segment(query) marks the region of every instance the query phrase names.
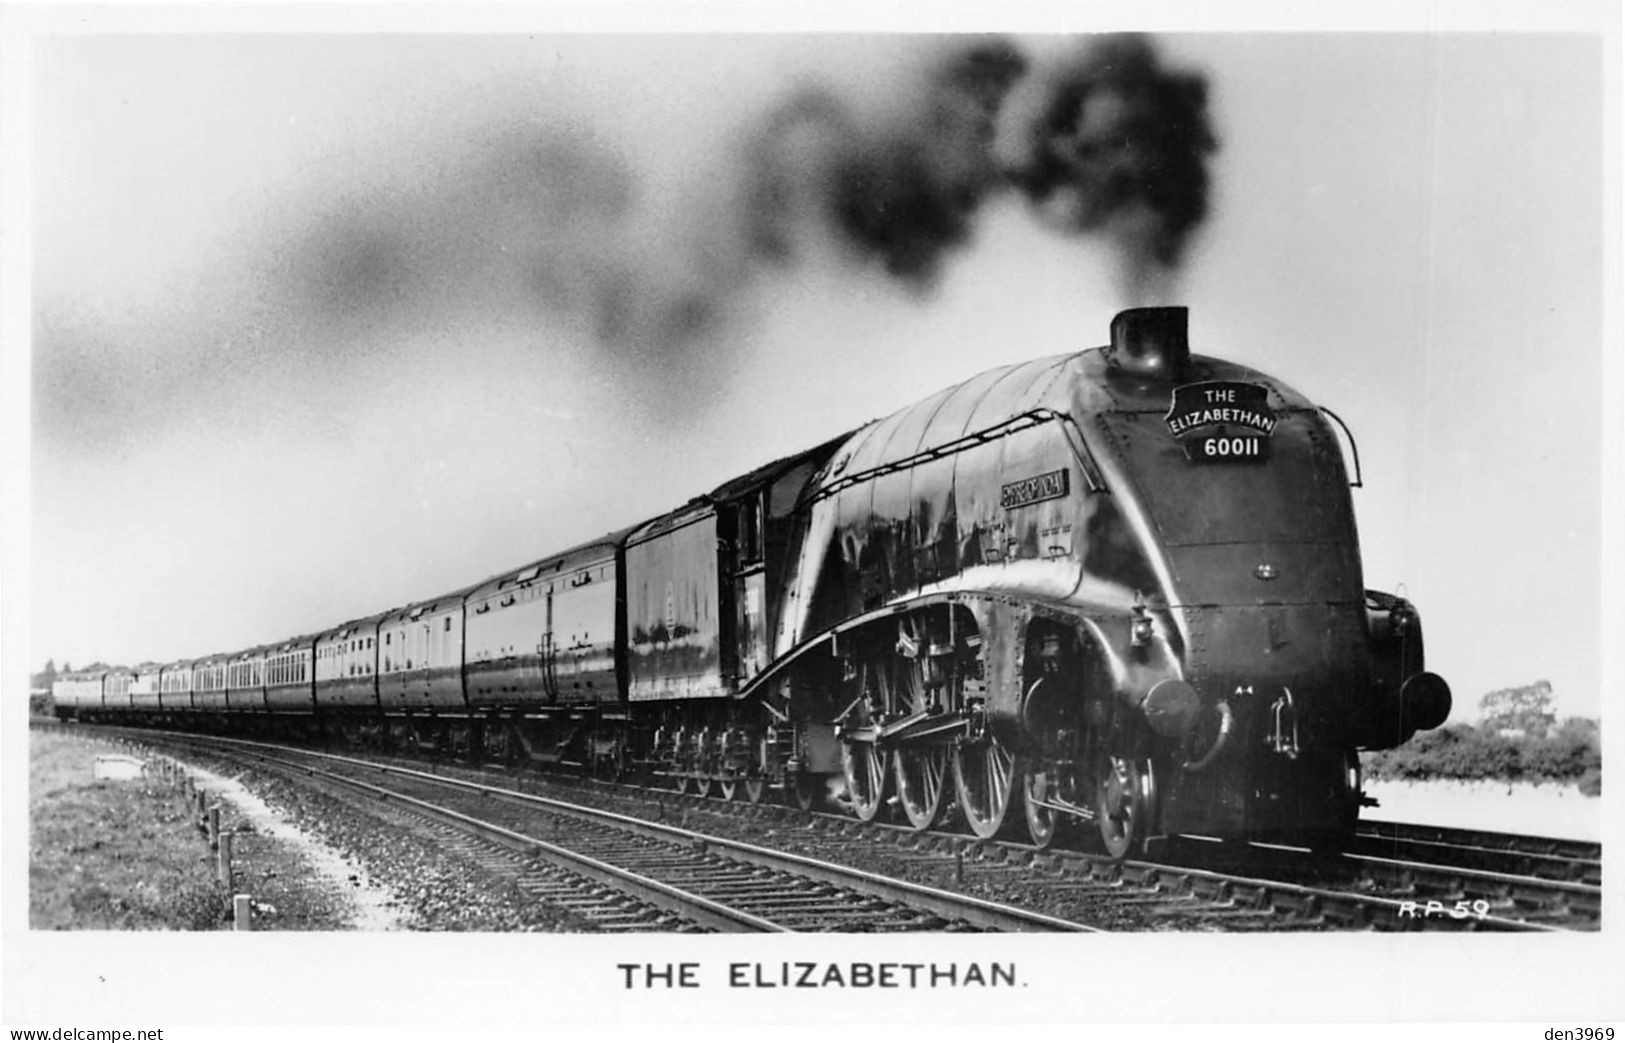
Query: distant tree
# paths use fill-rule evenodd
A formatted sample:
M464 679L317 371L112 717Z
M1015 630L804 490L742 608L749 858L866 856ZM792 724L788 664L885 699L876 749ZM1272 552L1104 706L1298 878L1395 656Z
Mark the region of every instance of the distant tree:
M1459 723L1420 733L1400 747L1367 753L1362 758L1368 777L1394 779L1486 779L1576 785L1582 794L1593 796L1600 794L1601 762L1599 721L1591 718L1570 717L1538 737L1518 726L1500 727L1500 722L1489 722L1476 726Z
M1600 751L1600 721L1594 718L1572 716L1564 719L1552 736L1578 744L1587 745Z
M1491 733L1514 732L1534 738L1543 738L1556 722L1551 693L1552 687L1548 681L1540 680L1530 685L1501 689L1488 693L1480 700L1481 728Z

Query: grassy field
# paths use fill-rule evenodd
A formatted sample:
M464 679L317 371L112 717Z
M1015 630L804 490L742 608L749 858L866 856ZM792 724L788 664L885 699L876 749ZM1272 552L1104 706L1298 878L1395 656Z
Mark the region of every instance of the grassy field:
M151 776L122 782L94 779L95 756L112 752L107 745L35 730L31 735L30 794L30 926L35 929L216 929L227 925L223 897L213 878L213 855L193 822L178 786Z

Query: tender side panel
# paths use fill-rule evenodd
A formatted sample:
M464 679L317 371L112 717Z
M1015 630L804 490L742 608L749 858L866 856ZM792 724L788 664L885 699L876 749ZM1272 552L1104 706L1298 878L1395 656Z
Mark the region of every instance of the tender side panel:
M724 612L719 598L718 525L714 510L692 513L655 535L629 541L626 552L629 700L639 701L720 696L726 694L722 661Z

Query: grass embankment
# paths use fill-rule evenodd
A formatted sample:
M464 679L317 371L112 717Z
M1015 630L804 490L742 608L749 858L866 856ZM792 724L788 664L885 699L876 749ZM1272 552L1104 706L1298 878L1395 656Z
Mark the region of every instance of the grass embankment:
M38 731L31 734L30 793L30 926L35 929L216 929L226 924L223 893L214 878L214 859L177 784L150 776L124 781L94 779L95 756L113 752L109 745Z
M230 894L250 895L253 930L333 930L354 927L354 876L347 885L313 863L310 845L292 842L247 817L234 802L220 800L221 783L205 780L208 802L221 804L220 829L232 838L232 885L217 883L218 856L198 826L195 799L178 780L151 773L129 781L95 780L94 759L119 748L85 734L32 732L30 795L30 925L36 929L129 929L208 930L232 928Z

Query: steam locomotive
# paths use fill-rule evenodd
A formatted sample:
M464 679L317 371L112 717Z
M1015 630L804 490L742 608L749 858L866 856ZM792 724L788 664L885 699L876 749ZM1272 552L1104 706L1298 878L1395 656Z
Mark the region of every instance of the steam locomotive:
M924 831L957 814L977 837L1022 831L1043 847L1069 822L1092 822L1110 854L1124 858L1163 834L1331 841L1351 831L1364 801L1358 751L1393 747L1447 719L1449 686L1424 668L1421 621L1408 600L1364 589L1348 479L1333 416L1261 372L1190 352L1185 308L1140 308L1116 315L1105 347L993 369L846 434L738 477L666 514L466 587L298 638L196 660L95 672L57 682L58 712L82 718L251 734L309 733L360 745L413 748L489 761L658 778L668 786L746 800L837 801L862 821L893 815Z

